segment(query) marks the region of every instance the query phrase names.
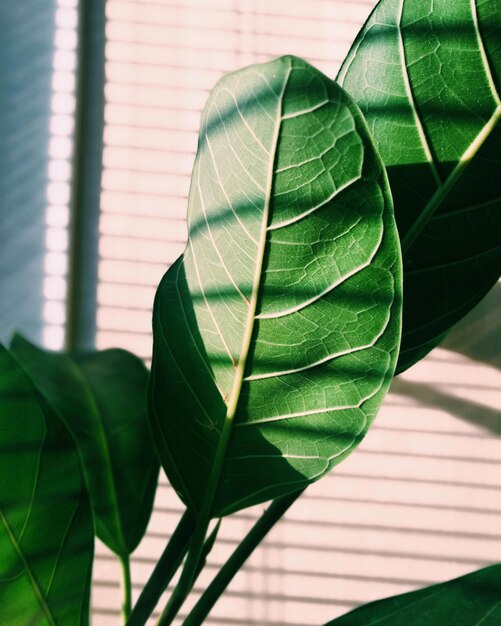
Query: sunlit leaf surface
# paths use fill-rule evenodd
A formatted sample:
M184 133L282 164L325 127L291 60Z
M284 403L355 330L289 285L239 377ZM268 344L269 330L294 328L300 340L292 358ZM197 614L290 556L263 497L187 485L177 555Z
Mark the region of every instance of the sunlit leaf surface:
M343 459L362 438L377 410L393 372L399 342L401 277L398 245L385 173L375 152L358 109L338 86L299 58L284 57L270 63L251 67L223 78L214 89L202 115L198 152L193 172L189 203L189 240L185 253L169 270L159 286L154 311L154 349L151 390L152 422L163 465L173 485L187 505L196 510L209 505L214 517L302 488Z
M396 217L402 244L404 267L404 301L402 346L397 371L403 371L437 345L449 328L463 317L485 294L497 280L501 271L501 167L500 91L501 71L501 0L381 0L357 38L337 78L361 107L382 158L387 168L394 200Z

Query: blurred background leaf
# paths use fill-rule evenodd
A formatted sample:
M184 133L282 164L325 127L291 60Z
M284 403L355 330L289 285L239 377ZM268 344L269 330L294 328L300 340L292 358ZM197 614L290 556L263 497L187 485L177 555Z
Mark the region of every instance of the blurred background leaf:
M90 587L94 541L92 514L74 442L63 424L35 388L19 363L0 345L0 592L0 623L11 626L87 626L89 622Z
M150 432L146 408L146 395L148 372L142 361L130 353L117 349L70 355L42 351L17 334L12 341L11 351L31 377L36 387L65 423L76 441L93 506L98 537L119 556L126 557L134 551L143 536L151 514L158 476L159 464Z

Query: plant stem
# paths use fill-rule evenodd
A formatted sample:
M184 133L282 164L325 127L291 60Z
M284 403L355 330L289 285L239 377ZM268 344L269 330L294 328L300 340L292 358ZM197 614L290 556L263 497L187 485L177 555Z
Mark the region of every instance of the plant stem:
M178 569L187 551L194 532L196 517L191 511L186 510L178 524L146 585L140 595L127 622L127 626L144 626L158 603L160 598Z
M215 604L233 578L266 535L281 518L289 508L299 497L303 493L304 489L290 495L274 500L238 546L207 588L184 621L182 626L201 626Z
M207 538L204 544L191 585L186 595L190 592L197 579L205 566L207 561L207 557L212 549L216 540L221 524L221 520L219 520L211 533ZM179 600L175 601L171 598L162 614L158 623L162 620L174 619L184 600L179 595Z
M210 521L209 517L198 515L197 522L193 538L180 578L168 602L157 623L157 626L170 626L188 595L199 572L199 564L202 557L205 540Z
M193 584L195 583L206 564L207 558L213 547L217 538L218 533L221 525L222 518L220 518L216 524L213 530L207 538L204 544L203 549L197 568L194 579Z
M132 587L131 583L130 560L129 555L121 555L119 559L122 569L122 604L121 611L124 625L126 624L131 612L132 598Z

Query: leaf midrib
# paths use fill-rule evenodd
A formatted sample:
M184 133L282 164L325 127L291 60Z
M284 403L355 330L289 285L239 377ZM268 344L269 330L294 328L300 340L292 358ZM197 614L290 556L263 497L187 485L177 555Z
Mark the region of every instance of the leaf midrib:
M475 150L471 151L472 147L485 132L486 128L493 129L499 119L501 112L501 97L496 88L479 25L476 0L470 0L472 19L478 44L478 50L481 57L485 72L496 107L491 117L483 127L474 140L463 154L455 168L444 182L435 192L414 224L401 240L402 253L407 253L411 246L430 220L434 217L436 212L450 191L467 168L475 155L489 136L490 132L484 137ZM340 84L344 84L344 79L364 40L371 27L373 19L379 6L378 4L372 11L364 24L340 69L337 75L336 79ZM426 136L420 122L414 102L412 88L410 81L406 81L407 73L407 65L403 68L406 93L413 112L422 145L428 156L426 140ZM405 46L402 38L401 23L403 7L405 0L400 0L399 7L399 19L397 23L399 53L401 60L405 60ZM428 160L429 165L434 169L434 163ZM470 159L464 164L465 157Z
M102 449L103 453L101 457L104 461L106 469L106 482L108 483L113 513L113 517L118 533L118 538L123 557L128 555L127 548L122 526L121 518L119 513L118 500L109 447L105 431L103 418L98 406L95 395L81 368L71 357L67 357L74 366L74 370L85 390L88 401L96 419L96 423L98 427L98 441ZM81 459L83 472L87 483L87 463L83 455L80 451L80 445L77 444L77 451ZM92 504L94 505L93 498L91 497ZM107 525L102 522L106 527Z
M419 114L412 85L409 74L407 63L407 59L402 29L403 13L405 0L400 0L399 12L397 26L397 32L399 53L402 65L402 75L405 89L413 115L416 128L425 155L436 183L439 187L443 184L440 176L437 167L424 127Z
M59 358L64 358L69 365L85 392L85 397L95 417L95 422L98 428L98 440L103 452L101 456L106 467L106 481L108 485L113 509L113 518L117 528L119 542L122 556L128 556L128 552L119 511L115 479L113 472L110 452L101 413L98 407L95 395L80 366L70 355L55 355ZM29 370L24 366L23 362L19 361L20 365L32 381L36 388L69 431L75 443L86 486L90 486L87 468L86 456L82 451L78 438L73 435L74 430L71 423L46 396L43 388L36 379L31 376ZM33 346L25 339L17 334L18 339L32 349L39 350ZM94 509L94 498L91 491L92 508ZM108 524L103 524L108 530ZM110 537L113 539L113 532Z
M490 118L483 127L462 155L457 164L442 186L437 189L407 233L403 237L401 243L403 254L407 253L419 235L436 212L461 177L471 164L479 151L488 139L491 133L495 128L501 116L501 104L498 104Z
M483 40L480 27L477 4L476 0L470 0L471 11L480 54L485 70L487 80L493 96L498 106L501 105L501 98L496 87L491 67Z
M281 127L283 103L284 95L292 68L292 61L288 59L289 69L283 80L282 90L277 102L274 134L271 145L262 222L256 258L256 266L246 325L242 341L240 356L236 365L233 386L228 401L226 414L216 450L212 467L200 512L201 519L210 519L231 434L234 419L237 409L244 377L246 364L254 328L256 311L263 266L272 193L276 154Z
M501 114L501 99L496 87L480 29L476 0L470 0L471 15L477 41L478 49L492 96L496 106L491 116L462 155L454 169L443 183L438 188L426 205L416 221L402 239L402 252L406 253L438 209L446 197L469 166L480 149L496 126ZM405 46L401 33L401 20L405 0L401 0L400 22L398 27L400 40L403 50L403 73L408 76L405 54ZM417 110L414 103L411 84L409 79L408 84L412 98L411 105L418 123L418 133L424 132L417 114ZM431 163L433 171L435 165Z

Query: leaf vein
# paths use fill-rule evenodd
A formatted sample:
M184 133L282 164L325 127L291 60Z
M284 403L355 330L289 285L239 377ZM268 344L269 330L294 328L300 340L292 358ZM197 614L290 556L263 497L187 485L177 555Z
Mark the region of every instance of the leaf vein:
M321 108L325 106L331 102L329 98L323 101L312 106L293 113L285 114L281 116L281 120L285 120L292 119L308 114L312 113Z
M206 224L206 230L210 238L213 247L226 274L230 280L232 285L245 303L248 304L248 299L243 293L230 272L214 240L211 228L209 224L207 213L202 193L202 188L200 184L200 166L197 169L197 187L203 213Z
M361 176L357 176L337 188L326 198L316 205L301 214L280 222L276 224L272 224L266 228L269 231L276 230L296 223L320 209L330 202L338 195L360 180Z
M34 593L42 610L45 614L51 626L56 626L56 624L51 610L48 605L47 600L40 588L39 584L34 575L22 550L18 540L16 538L2 510L0 508L0 518L3 524L12 545L22 563L30 581Z
M493 96L498 106L501 105L501 99L496 87L484 43L481 35L478 12L476 2L476 0L470 0L472 16L480 54L485 71L488 83Z
M248 123L240 108L238 100L235 98L235 94L229 89L226 87L221 89L221 91L226 91L234 101L236 109L241 120L248 131L259 146L260 146L267 156L271 155L270 154L269 150L265 147ZM218 113L221 118L221 116L218 108ZM223 120L221 119L221 120L224 126Z
M372 262L379 249L383 235L383 229L379 236L379 240L368 260L342 276L337 280L326 288L322 292L299 304L284 310L268 313L261 313L256 315L256 319L273 319L283 317L297 312L305 308L319 300L327 294L353 276L359 273L369 266Z
M386 329L389 317L389 312L388 317L384 326L377 336L375 337L373 341L365 345L360 346L340 351L326 356L312 363L299 367L277 372L268 372L261 374L256 374L247 377L243 380L247 382L271 378L277 378L283 376L304 372L334 360L343 356L356 353L360 351L372 348L377 342L379 340Z
M409 73L407 67L407 61L402 29L403 9L405 0L400 0L398 23L397 27L399 52L401 58L402 74L407 95L412 111L417 131L427 160L429 164L434 178L438 186L441 186L442 181L440 176L427 139L424 127L419 115Z
M472 255L456 260L412 270L406 270L406 277L423 273L446 269L446 268L453 267L464 264L467 264L489 255L499 250L501 251L501 244L487 250L484 250L477 254Z
M234 207L228 196L225 188L221 180L220 175L213 152L210 140L206 133L206 142L215 173L221 190L231 210L238 222L242 229L253 243L254 242L257 246L257 241L250 233L246 227L243 223L240 217ZM198 181L198 185L200 189L200 184ZM205 215L205 208L204 213ZM199 181L199 175L198 178ZM207 222L207 216L206 219Z
M224 348L232 362L235 360L226 342L222 331L210 306L205 292L203 288L198 269L198 266L194 248L192 241L189 238L188 243L190 249L193 262L193 266L195 270L197 277L198 282L200 286L201 292L208 312L213 322L215 328L220 338Z

